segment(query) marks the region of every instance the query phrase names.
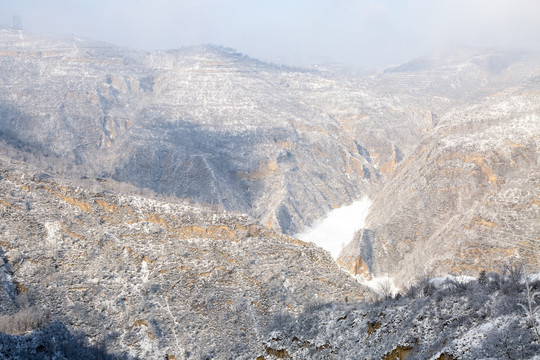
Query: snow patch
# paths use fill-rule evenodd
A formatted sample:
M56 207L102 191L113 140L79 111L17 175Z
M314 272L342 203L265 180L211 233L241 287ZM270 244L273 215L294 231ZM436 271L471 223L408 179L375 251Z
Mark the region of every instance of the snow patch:
M56 245L58 241L59 236L59 232L61 229L61 225L57 222L45 222L45 227L47 235L46 236L46 240L47 244L52 245Z
M440 287L449 281L453 281L459 283L468 283L477 279L476 277L464 275L452 275L450 274L443 277L439 277L430 279L430 283L436 287L438 288Z
M317 222L312 226L301 233L295 235L296 238L306 242L311 242L320 247L330 252L333 258L336 259L345 246L353 239L355 232L363 228L365 224L365 220L372 202L368 198L364 198L354 202L350 205L341 207L333 210L327 214L325 218Z
M394 296L398 294L400 289L394 284L393 278L386 276L372 277L371 280L367 280L364 276L358 274L353 277L361 284L368 287L372 290L379 295L383 296L390 295Z
M531 274L527 276L529 282L533 282L540 281L540 273L533 273L535 274Z

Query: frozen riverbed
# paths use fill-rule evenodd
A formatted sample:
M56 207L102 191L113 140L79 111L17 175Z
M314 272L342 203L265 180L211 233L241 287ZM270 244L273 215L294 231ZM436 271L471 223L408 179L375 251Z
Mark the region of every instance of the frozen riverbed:
M368 197L354 202L350 205L341 207L333 210L327 214L325 218L317 222L311 227L306 229L304 232L296 234L295 237L306 242L311 242L324 249L330 252L333 258L336 259L341 251L352 239L355 232L364 227L365 222L371 202Z

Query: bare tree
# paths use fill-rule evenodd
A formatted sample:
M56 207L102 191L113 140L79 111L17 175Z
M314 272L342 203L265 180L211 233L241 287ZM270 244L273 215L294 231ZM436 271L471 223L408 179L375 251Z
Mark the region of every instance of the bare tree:
M531 294L531 288L528 281L528 277L525 275L525 281L527 293L528 308L524 307L526 311L529 315L535 332L539 343L540 343L540 334L538 329L537 322L540 322L540 321L536 320L536 313L540 311L540 305L533 305L533 303L536 303L535 299L537 296L540 297L540 291L537 291Z
M377 288L376 293L384 299L382 300L388 300L393 298L394 293L394 289L393 282L389 279L384 279L379 283Z

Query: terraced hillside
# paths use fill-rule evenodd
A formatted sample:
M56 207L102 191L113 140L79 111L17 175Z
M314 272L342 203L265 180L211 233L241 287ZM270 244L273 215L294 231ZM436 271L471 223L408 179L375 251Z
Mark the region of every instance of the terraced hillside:
M365 299L366 290L342 272L327 253L312 245L272 232L246 216L170 201L155 200L136 196L118 196L103 190L95 192L30 173L20 172L24 164L2 160L0 174L0 244L3 263L1 295L2 315L15 314L27 308L49 312L52 319L61 324L71 333L81 333L92 345L105 343L110 355L128 355L132 358L227 358L231 353L236 358L250 358L254 354L265 352L262 337L268 324L277 314L297 315L308 305L324 302L344 302Z

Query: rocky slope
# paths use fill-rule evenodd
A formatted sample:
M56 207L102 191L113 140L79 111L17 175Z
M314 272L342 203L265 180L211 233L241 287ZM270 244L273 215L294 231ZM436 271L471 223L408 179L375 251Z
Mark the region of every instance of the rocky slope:
M401 164L375 199L366 222L366 229L358 233L355 239L342 254L341 261L356 273L392 276L402 286L416 276L428 273L438 275L454 272L475 275L484 269L496 269L502 261L512 259L528 264L531 269L540 269L540 194L538 175L540 171L539 151L540 117L540 77L536 76L521 84L491 95L469 105L456 108L442 116L437 127L423 138L416 149Z
M535 360L540 358L540 343L527 313L522 306L527 304L525 284L509 275L503 276L497 273L489 273L477 280L441 279L426 280L421 286L409 290L408 294L401 298L370 303L356 304L332 304L311 308L292 321L277 323L265 342L267 349L263 359L397 359L462 360L495 359L528 359ZM540 289L540 282L536 281L533 289ZM540 305L540 299L535 303Z
M24 164L2 160L0 174L0 245L3 259L2 296L3 314L13 314L20 310L23 302L33 308L49 310L51 318L63 325L70 333L83 333L91 345L105 343L109 353L143 359L222 358L247 358L264 351L262 337L269 322L277 314L297 315L308 305L323 302L344 302L364 299L365 290L341 271L327 253L311 245L268 230L247 217L232 213L133 196L116 196L105 190L94 192L23 172Z
M431 112L402 97L376 92L366 80L349 80L332 74L281 67L262 63L227 49L211 46L198 47L166 52L140 52L80 39L66 39L2 30L0 34L0 139L25 151L25 157L38 156L41 164L63 174L109 177L162 193L225 206L229 209L247 212L269 227L292 234L324 215L330 209L374 193L381 181L413 147L422 130L434 126Z
M110 193L118 184L102 182L89 192L84 181L77 187L35 172L26 164L3 158L0 164L0 244L2 259L0 332L10 329L10 335L0 333L0 355L12 359L260 359L415 359L537 359L540 348L526 311L527 297L519 268L511 268L506 274L484 273L476 281L462 277L424 280L395 299L381 287L379 294L387 299L373 302L375 296L339 270L329 255L314 246L273 232L244 216L174 201ZM48 317L35 323L53 322L30 331L17 332L12 320L30 312ZM539 292L539 275L530 278L531 292ZM532 306L540 307L540 297L532 297Z
M335 207L347 204L366 195L372 197L378 193L381 185L405 156L411 154L425 133L431 131L445 113L456 106L464 106L484 95L500 91L529 77L540 69L538 59L528 54L457 48L416 60L372 77L348 78L328 72L309 71L266 64L224 48L207 46L164 52L141 52L87 40L28 34L20 31L0 30L0 141L23 151L23 157L62 175L109 177L162 193L225 206L229 209L248 213L270 228L290 234L298 232Z
M536 349L515 306L506 308L504 287L484 291L483 302L464 300L460 284L451 285L459 292L427 299L392 303L388 311L369 304L344 304L365 299L367 291L340 271L327 252L289 237L332 209L367 195L374 201L365 225L337 260L343 268L360 277L389 276L403 289L420 275L458 273L476 275L482 270L493 270L509 258L527 264L530 270L540 270L539 207L540 62L536 56L480 49L456 49L422 58L376 75L350 79L330 73L282 67L263 63L221 47L203 46L164 52L140 52L82 39L68 39L0 29L0 279L0 323L29 309L51 314L55 323L30 336L0 337L0 352L29 343L36 355L45 335L58 330L64 340L81 333L89 341L75 347L98 357L107 353L94 345L107 344L110 357L151 358L354 357L361 350L366 358L469 358L464 347L472 348L476 357L489 357L490 341L471 339L470 328L506 341L500 329L520 329L514 339L529 356ZM388 324L376 319L380 311L388 316ZM502 308L514 314L504 319ZM61 349L53 342L44 348ZM283 335L268 335L272 329Z

